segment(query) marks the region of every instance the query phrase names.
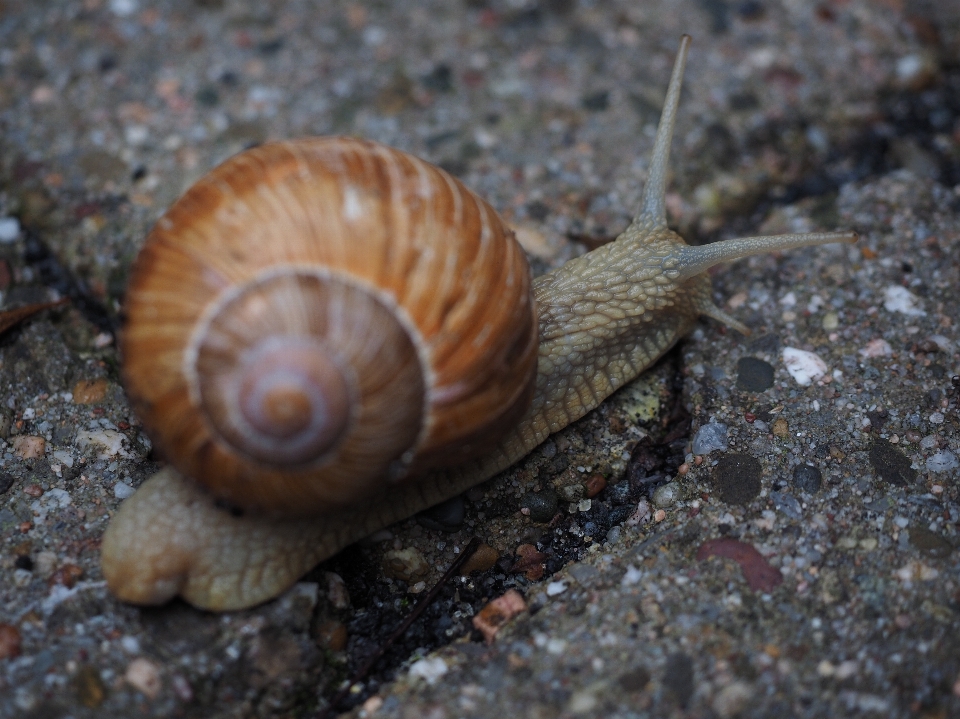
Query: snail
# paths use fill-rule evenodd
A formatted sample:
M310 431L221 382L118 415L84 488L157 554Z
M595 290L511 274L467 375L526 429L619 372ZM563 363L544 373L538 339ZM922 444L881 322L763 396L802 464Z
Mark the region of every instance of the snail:
M448 173L415 157L373 142L339 137L268 143L232 157L196 183L157 221L131 271L122 344L126 390L147 431L171 464L146 481L115 515L102 541L102 567L109 589L123 601L160 604L178 594L198 607L229 611L274 598L317 563L358 539L462 492L504 470L650 366L705 315L747 334L747 328L713 304L707 269L721 262L775 250L858 239L854 232L777 235L690 246L666 226L665 197L668 156L690 38L683 35L671 77L639 213L618 239L534 280L510 229L490 206Z

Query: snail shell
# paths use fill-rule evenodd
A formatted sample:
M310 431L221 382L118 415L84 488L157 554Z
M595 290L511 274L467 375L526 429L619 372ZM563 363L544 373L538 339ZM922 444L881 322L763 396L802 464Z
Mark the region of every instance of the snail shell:
M529 406L536 371L537 326L528 265L520 247L492 207L443 170L403 152L373 142L337 137L269 143L231 158L194 184L151 231L133 269L127 296L123 347L126 388L161 453L182 473L203 483L218 497L236 505L289 515L311 514L354 503L375 492L382 481L401 482L424 469L465 461L493 445Z

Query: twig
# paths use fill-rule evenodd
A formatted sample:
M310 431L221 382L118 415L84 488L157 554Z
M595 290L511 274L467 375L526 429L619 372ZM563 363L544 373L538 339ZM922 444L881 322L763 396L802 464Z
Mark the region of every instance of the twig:
M327 707L318 715L316 719L328 719L333 716L337 705L349 694L351 687L365 679L367 675L376 663L386 652L409 628L413 623L436 598L442 588L476 550L480 544L480 540L474 536L461 553L431 590L418 602L407 617L360 667L354 674L344 688L340 690Z

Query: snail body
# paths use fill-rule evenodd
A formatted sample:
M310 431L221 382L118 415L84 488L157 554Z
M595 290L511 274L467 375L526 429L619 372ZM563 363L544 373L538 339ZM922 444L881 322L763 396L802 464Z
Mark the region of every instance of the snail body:
M110 589L124 601L159 604L178 594L204 609L236 609L275 597L318 562L363 536L451 497L505 469L641 373L707 314L745 333L747 329L713 304L706 269L720 262L772 250L857 239L854 232L754 237L692 248L667 227L664 200L667 162L689 39L684 35L667 94L640 213L619 238L533 281L521 250L494 209L445 172L405 153L372 142L343 138L316 138L268 144L233 157L198 182L158 221L132 271L123 344L126 388L155 443L171 462L124 503L103 538L102 567Z

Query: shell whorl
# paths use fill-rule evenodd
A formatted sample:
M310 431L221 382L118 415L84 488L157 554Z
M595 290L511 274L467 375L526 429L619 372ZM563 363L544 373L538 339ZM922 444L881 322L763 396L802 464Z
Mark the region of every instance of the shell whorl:
M445 172L404 153L371 142L342 138L316 138L263 145L235 156L200 180L156 223L134 267L126 301L127 321L123 337L126 386L159 449L178 469L234 504L288 514L323 512L373 494L383 481L403 481L426 468L458 463L487 449L529 405L536 368L537 334L529 271L521 250L492 208Z

